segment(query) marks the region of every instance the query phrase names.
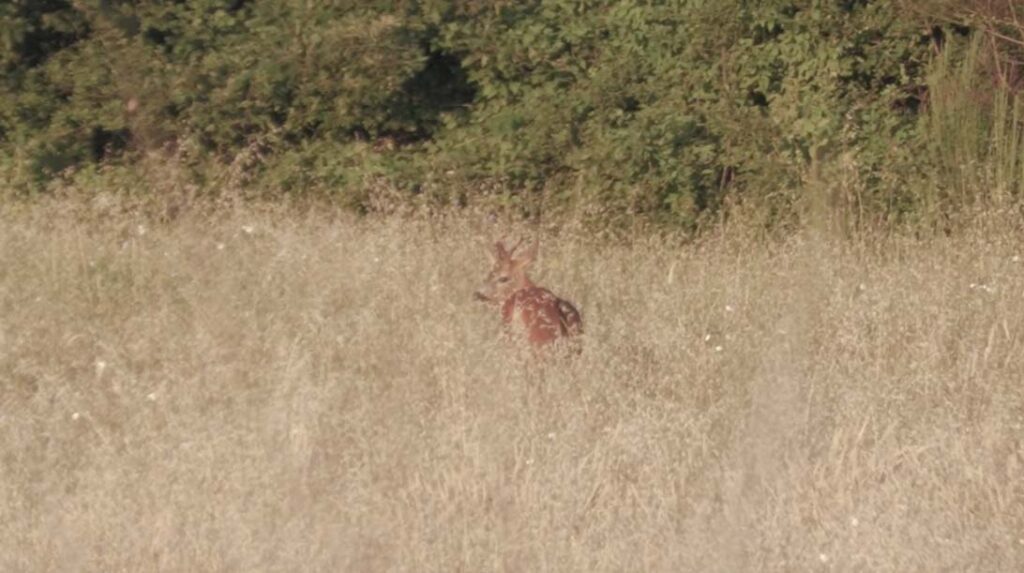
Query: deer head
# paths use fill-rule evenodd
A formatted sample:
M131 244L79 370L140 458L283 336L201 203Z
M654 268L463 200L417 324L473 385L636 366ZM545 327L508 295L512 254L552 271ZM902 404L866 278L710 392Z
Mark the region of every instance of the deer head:
M526 270L535 259L539 248L539 243L535 241L527 248L517 252L522 240L509 250L499 240L490 253L493 263L492 267L481 286L473 293L476 299L497 304L501 304L517 291L534 286L526 274Z

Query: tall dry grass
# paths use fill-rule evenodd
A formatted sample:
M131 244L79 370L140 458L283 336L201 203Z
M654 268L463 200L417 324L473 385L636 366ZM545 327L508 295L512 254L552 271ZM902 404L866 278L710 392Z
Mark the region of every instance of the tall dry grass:
M952 239L845 242L806 232L780 243L762 243L728 231L688 245L650 239L623 246L599 244L580 233L546 238L535 279L579 305L586 324L585 353L576 361L536 367L505 345L495 312L470 300L488 262L480 246L499 231L467 220L352 220L243 209L155 226L127 215L70 216L53 207L36 206L0 213L0 571L1011 571L1024 569L1024 235L1008 231L978 232Z

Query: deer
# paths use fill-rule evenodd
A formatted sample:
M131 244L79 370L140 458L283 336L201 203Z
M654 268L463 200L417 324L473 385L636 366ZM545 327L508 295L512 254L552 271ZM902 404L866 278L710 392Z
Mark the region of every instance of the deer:
M517 330L533 350L539 350L561 340L572 342L571 348L578 353L580 349L575 339L583 332L581 315L573 304L557 296L547 289L536 285L527 275L527 269L536 259L539 248L539 241L533 241L528 248L517 252L522 240L508 250L502 241L498 241L490 253L493 265L480 288L475 291L474 296L477 300L500 306L502 320L509 334L516 335Z

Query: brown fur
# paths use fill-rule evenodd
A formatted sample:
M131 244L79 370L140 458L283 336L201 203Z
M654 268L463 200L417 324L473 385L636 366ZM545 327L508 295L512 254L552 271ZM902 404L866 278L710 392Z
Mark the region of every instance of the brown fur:
M525 251L515 253L518 246L508 249L499 241L494 248L493 256L494 264L483 285L474 293L477 299L500 305L503 322L514 332L520 331L532 348L541 348L560 339L570 339L582 334L582 318L572 303L558 297L549 290L534 284L526 274L527 267L535 260L539 245L535 242Z

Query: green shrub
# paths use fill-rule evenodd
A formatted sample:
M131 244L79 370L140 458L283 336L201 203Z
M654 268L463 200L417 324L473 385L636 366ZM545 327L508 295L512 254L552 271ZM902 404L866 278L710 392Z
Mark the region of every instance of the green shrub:
M603 223L646 220L692 228L738 204L762 210L770 224L797 219L822 197L850 226L914 219L925 213L961 208L968 203L947 198L969 195L998 177L1007 196L1019 195L1018 124L1014 82L1021 30L996 3L934 1L924 4L870 0L613 0L543 0L479 2L456 0L334 0L327 2L259 0L15 0L0 7L0 68L0 170L7 192L43 189L66 169L94 165L142 166L156 157L182 164L181 174L211 192L241 188L274 194L329 196L356 210L373 210L381 189L389 189L391 200L459 205L480 201L529 213L590 211ZM952 77L964 84L995 77L1003 90L974 108L949 93ZM969 155L972 162L994 160L998 176L949 172ZM993 40L987 57L965 55L971 29ZM977 64L957 68L964 57Z

